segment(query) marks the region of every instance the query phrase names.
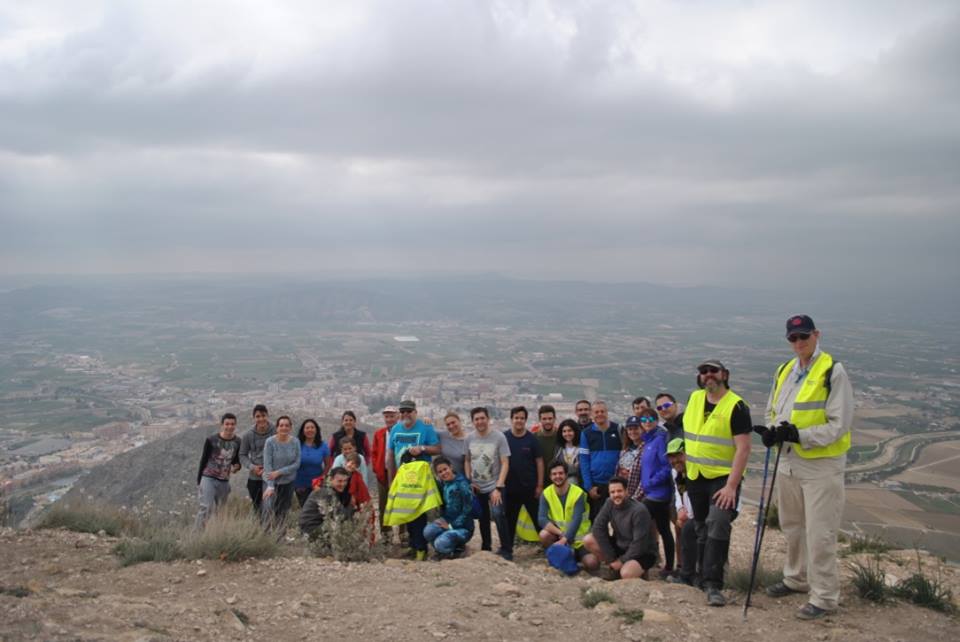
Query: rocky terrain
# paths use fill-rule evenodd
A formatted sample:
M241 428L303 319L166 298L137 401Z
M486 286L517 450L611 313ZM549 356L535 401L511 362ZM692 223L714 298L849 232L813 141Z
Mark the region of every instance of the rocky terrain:
M515 564L476 550L479 542L473 540L467 558L441 562L415 562L389 558L383 562L346 564L310 556L300 541L286 541L281 558L231 563L217 561L150 563L121 568L112 551L117 538L56 530L28 531L0 530L0 640L316 640L536 640L561 637L568 640L646 640L707 642L739 639L796 641L827 640L860 642L956 639L957 618L899 602L879 607L858 597L846 579L840 612L824 620L812 623L795 620L794 613L805 601L802 595L776 600L757 594L745 622L742 617L742 594L729 590L730 605L721 609L706 607L701 591L658 581L605 581L585 575L567 578L550 569L534 547L521 547ZM749 513L736 522L730 568L743 570L748 562L754 529ZM887 553L882 559L890 580L906 577L916 566L915 551ZM957 593L957 570L923 553L924 571L941 577ZM783 558L781 533L769 530L763 559L773 568ZM606 591L613 600L587 609L582 600L583 590ZM843 559L845 574L849 575L850 556Z

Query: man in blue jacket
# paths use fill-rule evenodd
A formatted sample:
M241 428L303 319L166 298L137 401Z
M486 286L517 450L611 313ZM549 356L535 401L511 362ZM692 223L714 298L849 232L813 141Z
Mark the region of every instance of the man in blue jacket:
M598 400L593 403L592 408L594 422L581 432L580 447L580 469L584 488L588 491L591 521L595 519L608 496L608 482L616 473L621 447L620 426L614 422L609 421L606 402Z

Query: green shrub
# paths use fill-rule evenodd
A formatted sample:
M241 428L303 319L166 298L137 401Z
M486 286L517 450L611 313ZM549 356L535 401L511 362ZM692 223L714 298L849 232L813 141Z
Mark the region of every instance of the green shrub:
M781 526L780 525L778 503L772 502L769 506L769 510L767 511L766 526L780 531Z
M897 584L893 590L894 595L917 605L946 613L952 613L957 610L953 600L952 592L942 581L939 568L936 578L929 578L924 574L919 549L917 555L917 572Z
M872 562L868 561L865 565L855 561L851 566L853 573L852 583L860 597L881 604L887 602L889 594L884 570L880 567L879 555L875 555Z
M643 609L633 609L621 607L616 611L616 615L624 619L624 621L627 625L643 621L644 613Z
M150 561L165 562L183 558L183 552L176 533L168 530L159 530L148 533L145 537L124 539L114 548L114 552L119 558L122 567Z
M581 596L580 598L581 604L584 608L591 609L603 602L615 603L615 598L608 592L601 589L583 587L581 590Z
M868 535L855 535L851 538L847 552L850 554L867 553L876 555L887 552L891 548L880 536L872 536Z
M264 530L247 505L247 509L242 511L221 510L210 519L202 531L190 530L182 538L181 545L184 557L188 559L217 559L227 561L238 561L251 558L268 558L276 556L280 549L276 534Z
M342 562L366 562L383 559L385 555L385 546L383 542L376 539L377 524L372 506L369 504L359 512L348 518L326 518L314 536L311 547L314 554L323 557L332 557Z
M82 502L66 505L55 504L41 517L38 528L62 528L71 531L96 534L102 531L111 536L119 536L123 534L135 534L139 529L139 523L133 516L121 510L108 506Z
M724 580L725 586L742 593L747 593L750 583L750 566L744 567L731 567L725 575ZM766 568L761 564L758 564L754 584L754 591L773 585L782 580L782 571L778 570L770 570Z

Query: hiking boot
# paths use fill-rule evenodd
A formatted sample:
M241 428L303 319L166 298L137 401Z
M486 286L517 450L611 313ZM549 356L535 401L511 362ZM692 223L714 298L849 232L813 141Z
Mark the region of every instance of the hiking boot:
M666 577L665 581L672 584L681 584L689 586L693 586L693 583L691 579L683 577L679 575L671 575Z
M608 581L614 581L619 580L621 576L619 572L609 567L603 567L600 571L599 575L603 580Z
M720 590L715 588L706 588L707 600L707 605L715 607L723 607L726 603L726 599Z
M818 607L810 603L806 603L796 614L796 618L803 620L812 620L821 619L830 613L826 610Z
M674 573L673 569L668 569L664 568L659 571L659 578L664 581L669 581L669 578L673 577Z
M512 551L508 551L504 549L500 549L497 553L501 558L507 561L513 561L513 555Z
M781 581L773 585L766 588L765 592L767 596L775 598L780 598L796 593L800 593L803 591L798 591L791 588Z

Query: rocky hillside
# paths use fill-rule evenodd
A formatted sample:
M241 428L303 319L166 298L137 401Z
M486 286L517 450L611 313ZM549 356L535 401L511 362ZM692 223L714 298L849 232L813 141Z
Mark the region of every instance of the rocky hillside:
M845 580L840 612L822 621L800 623L793 615L805 600L800 595L778 600L756 595L747 622L742 619L742 594L727 590L731 604L721 609L706 607L703 592L659 581L621 581L609 583L584 575L568 579L549 568L535 547L521 547L514 564L477 550L478 542L471 541L467 558L441 562L415 562L390 559L384 562L347 564L310 556L299 541L286 541L282 558L233 563L219 561L150 563L121 568L113 554L114 538L61 531L20 531L0 529L0 639L9 640L381 640L625 640L701 642L737 640L880 642L956 639L956 618L900 602L879 607L856 596L849 582L849 556L844 558ZM735 573L747 567L752 539L751 514L736 521L730 566ZM887 553L882 558L889 576L904 577L917 562L914 551ZM957 591L956 571L923 554L924 570L939 576ZM771 530L765 548L765 562L772 567L783 559L781 533ZM582 598L585 590L605 592L610 600L593 605Z

